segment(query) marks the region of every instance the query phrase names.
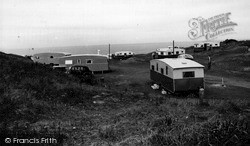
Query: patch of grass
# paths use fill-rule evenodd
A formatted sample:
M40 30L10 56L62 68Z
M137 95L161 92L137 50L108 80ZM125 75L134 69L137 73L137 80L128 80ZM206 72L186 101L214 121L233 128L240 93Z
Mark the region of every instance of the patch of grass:
M113 126L105 126L100 128L98 133L100 138L103 140L112 142L116 142L118 141L120 136L121 136L121 132L118 131L120 130L118 130Z
M242 110L239 106L234 103L230 101L228 102L223 103L220 107L217 108L218 113L220 114L224 114L237 113L235 114L240 113L242 112Z

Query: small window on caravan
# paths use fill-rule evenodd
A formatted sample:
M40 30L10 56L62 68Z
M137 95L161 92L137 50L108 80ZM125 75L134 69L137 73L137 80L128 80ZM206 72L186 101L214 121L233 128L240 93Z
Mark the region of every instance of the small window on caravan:
M168 52L168 55L171 55L171 52Z
M168 75L168 66L166 66L166 75Z
M77 64L81 64L81 59L77 59Z
M93 62L93 60L91 59L87 59L86 62L86 64L92 64Z
M176 51L176 54L179 54L179 51Z
M151 71L152 69L154 72L155 68L154 70L154 65L152 65L151 67Z
M53 56L50 56L50 58L53 58Z
M71 60L65 60L65 64L73 64L73 61Z
M158 72L158 62L156 65L156 69Z
M164 74L164 70L165 69L161 68L161 74Z
M195 77L195 75L194 71L190 71L186 72L183 72L183 78Z
M124 53L125 56L128 54Z
M161 52L161 55L164 55L164 52Z

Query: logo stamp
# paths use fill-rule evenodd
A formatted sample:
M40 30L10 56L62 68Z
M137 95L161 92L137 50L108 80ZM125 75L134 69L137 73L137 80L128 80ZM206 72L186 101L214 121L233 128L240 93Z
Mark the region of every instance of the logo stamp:
M229 13L224 13L207 19L201 18L203 17L194 18L190 19L188 23L191 30L188 31L188 37L192 40L199 39L197 38L205 37L206 40L210 40L214 39L219 36L227 34L234 32L234 27L237 26L237 23L231 21L229 17L231 15L230 11Z
M57 140L58 139L52 138L44 137L46 138L5 138L5 140L4 140L6 144L11 144L9 143L16 144L54 144L58 143Z
M5 143L11 143L11 138L5 138Z

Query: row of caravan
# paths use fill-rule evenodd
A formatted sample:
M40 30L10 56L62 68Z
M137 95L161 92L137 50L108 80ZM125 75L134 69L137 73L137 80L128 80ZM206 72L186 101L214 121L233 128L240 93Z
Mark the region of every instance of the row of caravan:
M112 55L102 55L98 53L99 54L80 54L72 55L71 53L61 52L57 52L39 53L35 54L32 56L32 60L35 62L43 63L46 64L50 64L55 67L69 68L70 66L77 65L87 66L90 70L94 72L101 71L108 71L109 69L108 63L108 59L112 59L110 58L117 59L124 59L134 56L132 55L136 54L130 51L119 51L121 52L116 52Z
M200 89L200 88L204 88L204 66L192 60L183 58L165 58L161 59L157 58L159 59L154 59L150 60L150 78L156 83L166 90L173 93L177 92L190 91L196 91ZM55 67L59 67L68 68L75 65L79 65L88 67L91 71L95 72L104 71L109 71L108 56L104 55L96 54L83 54L71 55L70 53L60 52L56 53L39 53L32 56L33 61L36 62L48 64L52 64ZM183 53L184 55L185 51L184 51L179 53L179 54ZM176 51L181 48L175 48ZM160 49L159 52L164 50ZM178 50L181 51L183 50Z
M35 54L32 56L32 60L35 62L37 62L46 64L50 64L54 66L55 67L60 67L69 68L70 66L77 65L87 66L90 70L94 72L99 71L107 71L109 70L108 63L108 59L106 55L94 54L82 54L72 55L69 53L60 52L56 52L54 53L41 53Z

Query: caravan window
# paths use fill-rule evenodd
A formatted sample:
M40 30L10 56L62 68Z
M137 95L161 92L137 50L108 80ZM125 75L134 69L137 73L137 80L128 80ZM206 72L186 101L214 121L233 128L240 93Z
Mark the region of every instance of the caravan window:
M71 60L65 60L65 64L73 64L73 61Z
M53 56L50 56L50 58L53 58Z
M154 65L152 65L151 67L151 71L152 69L154 72L155 68L154 70Z
M158 72L158 62L156 65L156 69Z
M92 64L93 63L92 59L87 59L86 62L86 64Z
M161 55L164 55L163 51L162 53L161 51Z
M81 64L81 59L77 59L77 64Z
M161 74L164 74L164 70L165 69L161 68Z
M176 54L179 54L179 51L176 51Z
M194 71L191 71L187 72L183 72L183 78L195 77L195 75Z
M171 52L168 52L168 55L171 55Z
M168 66L166 66L166 75L168 75Z

